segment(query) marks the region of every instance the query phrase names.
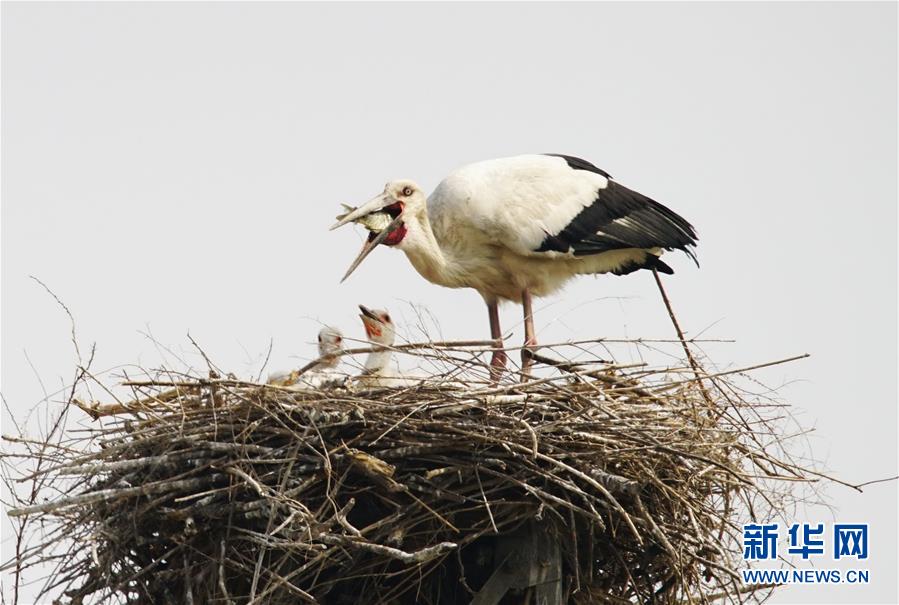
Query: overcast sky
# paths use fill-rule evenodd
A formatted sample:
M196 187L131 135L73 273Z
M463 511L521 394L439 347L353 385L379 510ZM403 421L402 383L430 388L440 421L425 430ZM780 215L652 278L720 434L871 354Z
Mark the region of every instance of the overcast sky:
M68 318L30 274L45 282L73 312L82 346L97 343L96 368L160 364L162 352L146 334L202 368L186 339L188 331L221 366L245 377L258 371L271 339L273 368L291 367L312 356L314 335L323 321L361 338L356 303L389 307L409 338L417 304L435 317L445 338L482 338L488 335L485 307L473 291L441 289L422 280L398 251L378 249L344 285L337 283L362 241L358 230L327 231L342 201L358 205L380 191L389 178L412 178L429 191L453 168L472 161L529 152L559 152L586 157L627 185L665 203L697 225L701 269L680 254L666 257L677 273L665 282L687 332L737 341L705 349L721 367L736 367L809 352L810 359L759 372L815 431L810 444L832 473L854 483L897 474L896 3L672 4L148 4L2 4L2 395L18 416L42 400L40 378L51 392L74 375ZM589 337L672 337L672 331L649 272L625 277L584 278L537 304L537 334L543 342ZM863 495L836 486L825 489L835 514L817 507L796 521L869 522L871 585L782 590L774 602L896 603L897 491L893 483L871 486ZM504 326L521 338L518 307L503 308ZM3 559L11 553L8 526L3 522Z

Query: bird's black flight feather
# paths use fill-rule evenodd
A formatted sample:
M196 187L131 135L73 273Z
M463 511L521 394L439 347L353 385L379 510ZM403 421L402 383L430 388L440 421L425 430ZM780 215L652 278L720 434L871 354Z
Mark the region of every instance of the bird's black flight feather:
M697 237L694 229L690 223L663 205L641 194L610 180L605 188L600 189L594 202L580 211L560 232L554 234L548 233L537 251L571 252L576 256L585 256L625 248L647 248L680 249L696 260L691 248L696 245ZM662 263L656 264L651 258L650 263L661 272L671 271L670 267ZM592 167L586 161L574 159L579 162ZM597 168L594 172L604 174Z
M573 170L584 170L596 173L610 179L612 178L610 174L592 164L592 163L577 157L560 154L543 154L549 156L562 158Z

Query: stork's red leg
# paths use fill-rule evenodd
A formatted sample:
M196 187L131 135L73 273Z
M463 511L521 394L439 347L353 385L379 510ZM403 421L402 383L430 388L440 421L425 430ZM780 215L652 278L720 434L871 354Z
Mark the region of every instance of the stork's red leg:
M494 351L492 356L490 374L493 381L497 383L506 366L507 358L505 351L503 349L501 329L499 321L498 306L497 301L487 303L489 315L491 338L496 342Z
M534 351L533 347L537 344L535 333L532 306L532 297L527 288L522 291L522 304L523 308L525 337L524 346L521 351L522 369L522 373L526 376L530 375L530 370L534 362L533 355Z

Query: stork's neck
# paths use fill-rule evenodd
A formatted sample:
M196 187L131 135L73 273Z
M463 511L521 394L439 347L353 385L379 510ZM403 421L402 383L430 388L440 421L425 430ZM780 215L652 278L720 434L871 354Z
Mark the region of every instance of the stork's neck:
M408 228L407 234L399 246L405 253L415 268L424 278L433 283L450 287L458 286L454 273L452 259L448 258L450 252L442 247L435 236L428 218L426 210L424 208L407 218Z
M329 370L334 369L338 366L340 359L336 353L332 353L328 352L321 355L318 362L315 366L315 370Z
M364 367L364 374L378 374L383 373L388 366L390 361L392 352L388 349L380 349L380 348L368 354Z

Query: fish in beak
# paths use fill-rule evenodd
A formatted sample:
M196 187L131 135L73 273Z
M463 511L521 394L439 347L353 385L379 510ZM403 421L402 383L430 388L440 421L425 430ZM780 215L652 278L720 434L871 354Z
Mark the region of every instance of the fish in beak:
M357 208L353 208L347 205L342 205L348 211L336 217L338 222L331 226L329 230L334 230L350 222L360 222L364 224L364 217L378 212L395 203L393 199L385 193L382 193Z
M381 194L358 208L353 209L346 206L347 212L338 216L338 221L329 229L333 230L350 222L356 222L366 227L370 233L360 252L342 278L341 283L346 280L361 263L379 244L384 243L393 244L398 243L404 233L404 229L402 217L402 203L397 202L385 194ZM403 227L403 232L399 233L400 237L394 241L387 239L395 235Z

